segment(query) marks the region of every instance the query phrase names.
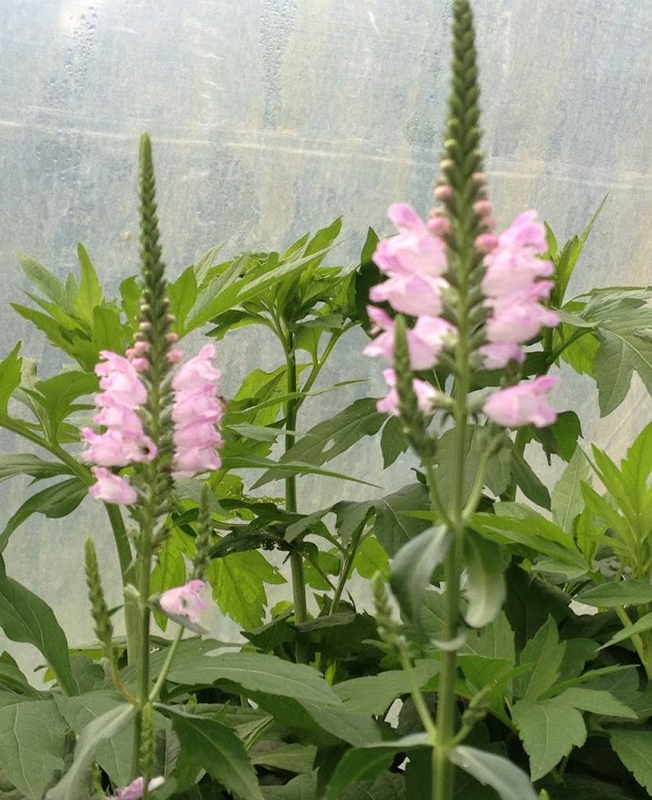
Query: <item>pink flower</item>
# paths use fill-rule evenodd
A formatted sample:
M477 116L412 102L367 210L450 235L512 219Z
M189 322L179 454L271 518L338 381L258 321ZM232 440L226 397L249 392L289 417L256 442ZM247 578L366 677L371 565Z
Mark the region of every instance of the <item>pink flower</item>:
M380 241L372 258L382 271L391 276L402 273L433 277L441 277L447 269L447 262L444 242L439 238L434 236L412 207L403 203L391 205L387 214L400 233L399 235Z
M396 389L396 375L394 369L387 369L383 371L383 375L390 389L389 393L378 401L376 406L379 413L386 413L393 416L399 416L399 400L398 393ZM417 400L418 406L422 412L426 415L432 414L434 403L438 393L430 384L419 379L413 379L413 387Z
M137 498L137 493L126 480L101 467L93 467L91 471L98 481L89 488L89 492L93 497L106 503L125 505L130 505L136 502Z
M207 587L206 582L195 579L182 586L167 590L159 597L158 604L163 613L178 624L200 633L205 633L206 629L200 624L202 612L209 607L201 595Z
M144 792L144 781L143 777L138 777L128 786L124 788L116 790L117 794L106 799L108 800L140 800ZM148 786L148 792L152 792L164 784L164 778L160 776L149 781Z
M411 367L415 370L421 370L430 368L434 366L448 339L452 337L456 330L451 324L438 317L420 316L412 329L408 329L406 333ZM387 361L391 363L393 359L394 339L394 322L388 314L380 309L370 306L367 310L370 318L375 324L375 329L384 331L365 347L364 354L372 357L380 355Z
M415 316L427 314L434 317L440 314L443 309L442 291L448 284L442 279L406 274L398 274L385 281L372 287L370 291L370 299L375 302L389 302L394 309L398 312Z
M147 397L146 389L140 378L134 365L126 358L109 351L101 351L100 355L106 360L96 365L95 372L100 378L100 387L105 393L103 399L101 394L98 398L98 405L110 405L114 404L134 409L143 405Z
M544 427L556 421L556 413L548 404L545 396L558 381L556 376L545 375L537 378L531 382L523 382L509 388L497 391L489 396L484 405L484 411L491 420L504 427L518 427L529 424L533 424L537 427Z
M538 300L547 298L554 284L550 281L539 281L532 284L527 288L512 292L495 300L488 300L486 304L493 308L492 316L487 320L487 336L490 342L499 343L514 343L521 344L536 336L542 327L555 327L559 322L559 318L556 312L551 311L540 304Z
M203 347L198 355L180 367L172 382L174 393L173 411L175 456L173 464L173 476L179 478L192 477L201 472L219 469L222 463L215 449L222 445L223 441L215 426L222 416L222 408L217 395L217 382L221 373L210 364L216 350L211 343Z
M511 361L522 363L525 358L525 354L521 348L516 344L510 343L496 343L492 344L487 344L480 347L480 353L483 358L483 366L487 369L499 369L504 367Z
M81 455L82 459L105 467L114 466L121 467L135 462L150 461L156 457L157 449L153 442L143 434L132 436L125 435L117 428L110 428L104 434L99 434L89 428L84 428L80 431L85 441L89 446Z

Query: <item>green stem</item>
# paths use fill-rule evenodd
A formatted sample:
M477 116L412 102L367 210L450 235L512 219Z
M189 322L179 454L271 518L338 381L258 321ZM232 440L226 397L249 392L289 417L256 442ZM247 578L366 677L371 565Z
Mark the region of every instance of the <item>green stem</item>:
M639 634L633 634L630 638L645 670L648 680L652 680L652 665L649 660L643 640ZM624 628L627 629L633 625L629 616L623 607L617 606L615 611Z
M583 328L571 336L566 340L553 352L548 357L548 368L553 365L564 351L569 346L586 334L595 332L593 328ZM550 331L551 338L552 336L553 329L545 329Z
M110 522L120 565L123 587L134 583L134 569L133 556L122 514L118 506L111 504L104 504ZM127 645L127 656L129 664L137 663L140 646L140 642L138 634L139 614L137 603L132 599L125 598L125 630Z
M172 663L174 657L184 634L185 630L182 626L179 626L175 637L169 647L162 668L152 689L149 695L149 702L153 703L157 700Z
M430 739L433 746L434 747L438 739L437 730L430 713L425 703L419 686L415 678L413 670L408 656L404 647L401 647L398 653L402 668L408 679L410 693L414 703L415 708L423 726Z
M293 549L290 554L290 558L295 624L300 625L307 621L307 607L305 581L302 554L297 550ZM286 355L287 379L287 395L295 394L297 390L297 368L293 334L288 332L284 347ZM285 416L285 453L294 445L298 405L296 398L289 398L286 403ZM297 506L296 475L292 474L285 478L285 507L288 512L296 512ZM307 643L299 637L296 646L296 660L300 663L306 663L308 659Z
M351 573L355 557L362 540L362 536L365 525L364 523L358 527L354 533L351 541L351 545L343 560L342 569L334 595L330 606L329 615L337 613L343 592Z

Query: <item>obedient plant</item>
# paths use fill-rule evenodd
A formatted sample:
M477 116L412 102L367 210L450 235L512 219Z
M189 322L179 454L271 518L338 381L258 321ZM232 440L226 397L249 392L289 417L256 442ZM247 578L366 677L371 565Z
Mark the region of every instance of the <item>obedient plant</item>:
M366 349L367 356L383 355L395 368L385 372L391 393L379 403L379 409L399 416L412 446L425 467L436 526L422 533L397 553L392 565L392 586L405 614L418 624L422 596L435 568L444 561L444 640L439 642L441 667L435 722L415 685L414 701L432 749L432 795L435 800L450 800L454 793L455 764L501 792L497 771L486 762L488 755L462 744L482 710L481 702L467 710L460 730L456 718L456 691L457 653L464 643L463 623L478 628L492 621L501 609L504 591L496 554L468 530L484 484L486 462L504 443L503 429L531 424L542 428L557 419L545 396L557 381L552 375L521 382L520 365L525 361L525 345L539 335L542 326L555 327L559 316L544 306L553 288L553 263L540 258L547 248L544 228L533 212L522 213L506 231L496 236L480 148L479 93L471 9L465 0L454 3L452 88L441 172L434 194L439 203L425 224L409 205L392 205L389 214L399 235L379 244L373 259L388 279L371 289L371 300L388 302L394 311L417 318L409 325L402 315L393 320L386 311L371 307L368 314L380 333ZM453 490L448 503L441 498L432 464L438 438L429 431L430 419L437 409L451 422L454 431ZM467 495L465 469L469 422L483 413L487 420L482 430L483 454L472 491ZM405 641L388 627L386 603L380 586L376 603L387 643L399 651L403 668L410 671ZM481 368L503 370L499 389L476 396L472 393L472 373ZM452 379L437 389L417 376L438 365L445 366ZM535 797L525 776L512 770L512 797ZM460 595L462 571L466 572L466 609L462 608Z

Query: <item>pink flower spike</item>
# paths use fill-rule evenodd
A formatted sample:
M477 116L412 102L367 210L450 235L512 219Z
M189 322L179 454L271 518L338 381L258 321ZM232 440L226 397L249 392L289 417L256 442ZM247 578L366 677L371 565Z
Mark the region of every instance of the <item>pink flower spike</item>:
M209 382L214 384L221 375L220 371L212 366L211 360L215 354L215 348L213 344L207 344L200 350L199 354L180 367L172 381L172 386L175 391L190 389L196 389L198 380L203 383Z
M396 203L389 206L388 211L388 216L390 220L395 226L399 233L421 233L423 228L423 222L413 207L407 203Z
M372 287L369 295L371 300L375 302L388 302L398 312L415 316L426 314L432 316L438 316L443 308L442 291L448 284L443 280L426 276L406 275L396 275L383 282Z
M481 253L489 253L499 245L499 237L493 234L487 233L483 233L478 236L475 241L476 250Z
M206 633L207 629L200 624L202 612L207 611L208 605L202 596L208 585L205 581L194 579L182 586L167 590L159 597L158 604L163 613L178 624L189 629L199 633Z
M104 468L100 467L95 467L91 470L96 479L98 481L89 488L89 492L93 497L106 503L124 505L131 505L135 503L137 499L137 493L126 480Z
M107 797L107 800L140 800L144 792L144 781L143 777L138 777L128 786L117 790L116 796ZM162 786L166 779L160 776L150 780L148 784L148 793L153 791Z
M556 421L556 413L548 404L545 396L558 381L556 376L544 375L531 382L523 382L509 388L497 391L489 396L484 405L484 411L489 418L500 426L513 428L531 424L541 428L551 424Z
M399 416L399 400L396 388L396 375L394 369L385 369L383 375L387 384L390 388L390 392L384 397L377 402L377 410L381 413L386 413L393 416ZM413 379L413 387L417 400L418 406L422 412L426 415L432 414L434 403L438 393L429 383L419 379Z

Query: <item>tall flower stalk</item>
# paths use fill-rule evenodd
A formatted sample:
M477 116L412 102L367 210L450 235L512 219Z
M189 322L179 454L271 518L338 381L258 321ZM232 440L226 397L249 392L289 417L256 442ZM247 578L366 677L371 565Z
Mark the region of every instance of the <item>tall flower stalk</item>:
M399 235L380 243L373 258L387 279L370 290L374 302L388 302L398 317L371 306L368 312L379 334L366 348L367 355L382 356L394 366L384 372L390 391L378 404L379 410L401 417L407 437L424 465L436 527L423 533L398 553L392 566L392 586L406 613L418 622L419 610L413 607L415 572L427 569L426 586L437 564L444 561L443 640L438 643L441 664L436 716L433 721L417 690L413 694L432 748L433 800L450 800L454 792L454 752L481 712L474 706L458 730L456 699L457 653L463 643L466 624L477 627L490 622L486 610L468 608L463 619L460 590L470 521L481 496L488 461L506 440L504 428L550 424L556 417L544 398L557 379L547 376L531 382L518 382L526 344L559 319L543 305L554 284L542 279L552 274L552 265L538 257L546 250L545 233L534 212L522 213L506 231L496 236L482 160L478 78L472 14L468 0L454 0L452 84L441 171L434 193L437 204L426 223L406 204L395 204L389 211ZM453 423L452 487L445 498L440 494L435 467L437 440L428 426L437 410ZM484 413L486 421L480 430L482 453L474 471L473 487L468 491L467 458L470 425ZM473 374L479 370L502 369L499 389L483 396L473 393ZM434 388L426 378L436 364L450 373L449 391ZM397 636L390 637L406 670L411 671L405 646Z
M138 637L133 659L138 677L135 695L121 684L112 640L113 630L102 589L92 540L87 544L86 561L87 578L96 634L102 645L116 687L136 709L132 785L118 791L118 797L145 798L162 783L154 776L154 706L186 627L205 634L200 617L207 607L203 595L206 585L202 578L210 554L212 529L207 488L202 495L197 546L192 578L187 584L167 590L159 598L151 598L151 574L155 555L168 535L169 504L175 478L185 478L221 467L216 450L223 443L216 426L223 412L216 388L220 373L212 366L213 344L206 345L197 356L178 366L184 355L175 347L178 337L174 333L160 244L156 209L154 172L150 139L145 133L141 139L140 158L141 299L138 330L125 356L104 350L96 370L102 391L95 397L98 411L93 420L100 429L87 428L81 431L87 446L81 457L95 464L91 469L96 481L89 489L91 495L112 507L126 505L138 528L133 537L136 554L132 570L136 585L128 586L125 595L127 613L137 609ZM156 682L152 688L149 662L151 612L153 605L180 625ZM123 466L132 468L131 480L118 473Z

